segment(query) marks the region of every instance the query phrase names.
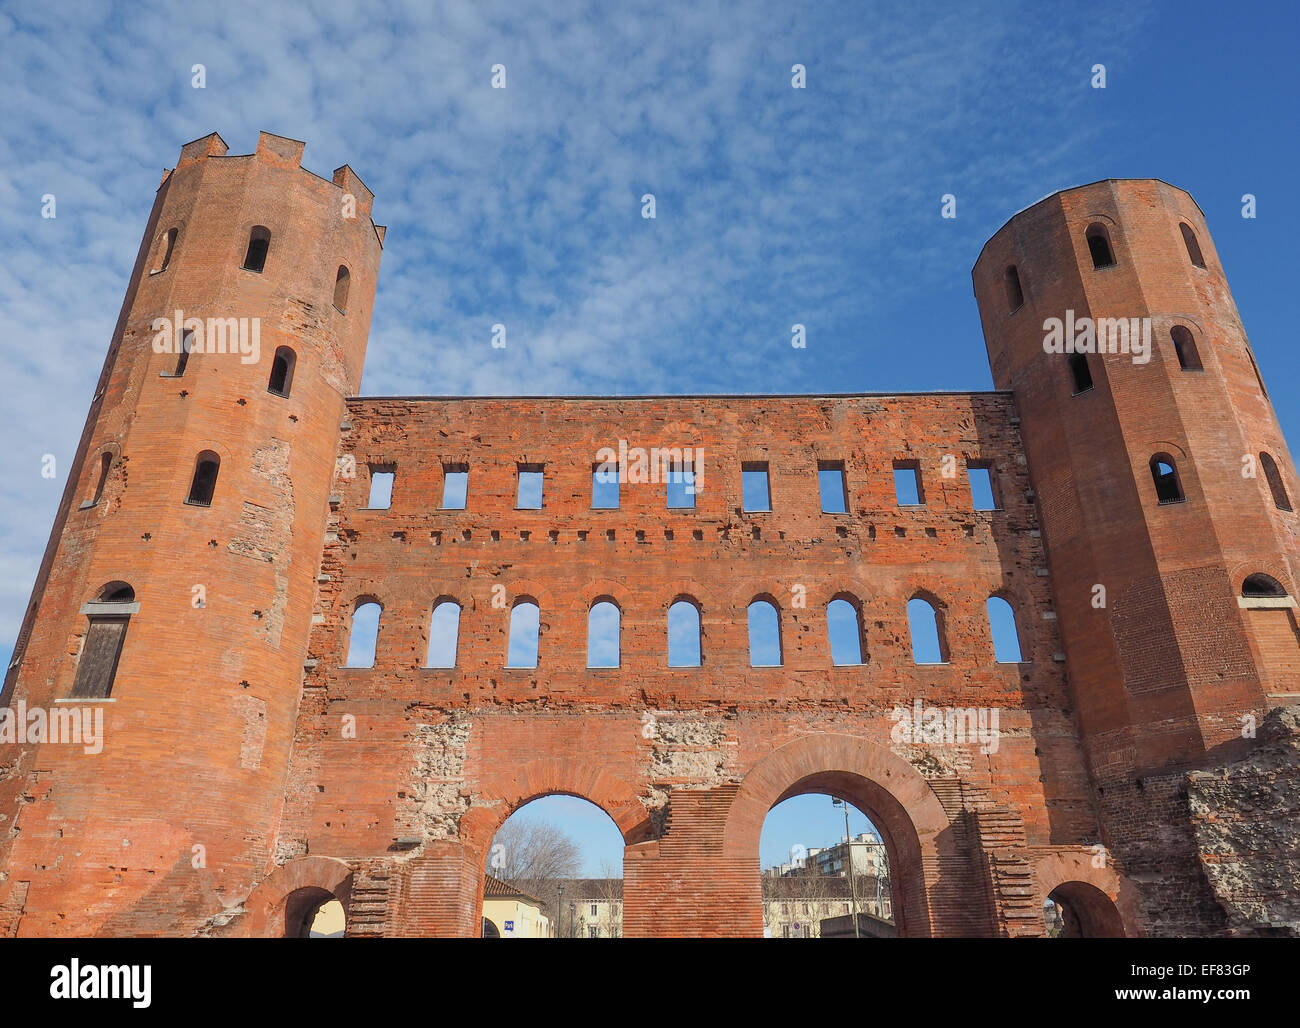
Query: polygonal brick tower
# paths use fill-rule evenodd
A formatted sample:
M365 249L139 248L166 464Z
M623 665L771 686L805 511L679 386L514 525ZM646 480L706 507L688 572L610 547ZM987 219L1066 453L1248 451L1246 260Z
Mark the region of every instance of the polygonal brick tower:
M14 818L0 829L0 937L21 917L21 934L195 934L213 915L243 898L271 863L300 691L345 398L359 388L384 233L371 219L372 194L346 165L329 182L301 168L302 142L262 133L255 154L233 157L215 133L187 144L160 186L4 688L3 703L62 710L91 702L104 709L102 753L66 745L27 746L3 776L1 808ZM174 334L156 319L176 322Z
M1231 905L1213 894L1213 856L1204 875L1188 792L1188 771L1222 764L1253 748L1251 728L1269 708L1297 701L1300 673L1294 609L1299 561L1294 468L1200 208L1187 193L1156 179L1104 181L1056 193L1015 216L987 243L972 273L996 387L1014 391L1043 529L1061 633L1106 845L1131 881L1140 882L1144 933L1205 935ZM1086 318L1115 352L1059 353L1066 337L1087 345ZM1144 355L1142 340L1143 320L1149 318L1150 350Z

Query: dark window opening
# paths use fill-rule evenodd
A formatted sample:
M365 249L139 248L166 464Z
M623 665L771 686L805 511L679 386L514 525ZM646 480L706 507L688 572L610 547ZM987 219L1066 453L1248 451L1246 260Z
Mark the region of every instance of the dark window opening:
M168 231L166 237L166 241L164 254L158 270L162 272L168 269L178 234L178 230L174 228Z
M279 347L275 352L267 391L286 398L290 395L294 370L296 363L296 355L290 347Z
M1282 598L1287 596L1286 590L1276 579L1264 574L1252 574L1243 581L1242 592L1242 597L1259 597Z
M92 505L99 503L103 493L112 462L112 454L106 451L101 457L101 466L93 496L91 501Z
M1184 495L1173 459L1166 455L1160 454L1153 457L1150 462L1150 467L1159 503L1164 504L1180 502L1184 501Z
M1108 232L1105 226L1099 223L1095 223L1086 229L1086 237L1095 270L1116 265Z
M1093 380L1086 354L1067 354L1067 364L1070 372L1074 394L1080 394L1093 388Z
M1195 266L1202 268L1206 267L1198 241L1192 229L1184 223L1180 223L1180 228L1191 263Z
M333 306L341 313L346 313L350 279L349 271L346 266L340 265L337 272L334 293Z
M1016 265L1011 265L1006 268L1005 281L1009 314L1013 313L1023 305L1024 297Z
M198 456L187 502L194 505L210 506L213 498L220 462L219 456L211 451L203 451Z
M106 698L110 695L119 663L130 615L89 615L89 626L78 664L71 694L73 698Z
M173 377L183 377L194 343L194 331L186 328L183 332L177 363L173 373Z
M1265 452L1261 452L1259 458L1274 502L1277 509L1289 512L1293 509L1278 467L1271 455Z
M243 265L244 270L248 270L260 273L264 270L265 263L269 249L270 233L265 227L255 226L251 231L245 259Z
M1197 346L1191 333L1185 326L1175 325L1171 330L1171 336L1179 363L1182 370L1203 370Z

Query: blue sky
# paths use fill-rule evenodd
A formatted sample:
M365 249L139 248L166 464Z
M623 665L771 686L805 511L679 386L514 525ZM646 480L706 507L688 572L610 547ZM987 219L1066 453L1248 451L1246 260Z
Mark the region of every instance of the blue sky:
M1108 177L1157 176L1188 189L1202 206L1285 431L1299 439L1296 264L1297 12L1277 3L898 4L520 3L95 3L0 4L0 370L5 382L6 445L0 448L0 653L16 635L162 168L172 166L182 143L216 129L236 153L252 151L259 128L307 141L305 166L323 175L348 162L376 193L375 219L389 226L363 387L365 394L617 393L984 389L992 385L968 274L982 244L1013 212L1062 187ZM957 219L940 218L942 194L957 195ZM1258 196L1258 218L1239 217L1245 192ZM790 325L807 325L807 348L790 347ZM1106 64L1107 89L1090 88L1090 68ZM507 348L491 348L492 324L507 325ZM807 89L791 89L793 64L807 66ZM490 89L492 65L506 66L507 88ZM657 219L641 218L641 196L655 194ZM41 218L43 195L56 195L57 218ZM193 64L205 65L206 89L191 88ZM56 478L40 476L44 454L56 456Z

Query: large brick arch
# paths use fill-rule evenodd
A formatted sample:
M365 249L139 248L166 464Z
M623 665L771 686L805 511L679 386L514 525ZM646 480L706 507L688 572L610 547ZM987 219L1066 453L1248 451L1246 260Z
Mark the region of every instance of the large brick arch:
M349 916L353 875L353 869L347 862L336 858L320 856L308 856L294 859L275 870L252 891L245 903L246 915L231 934L259 937L285 937L290 934L288 923L299 921L309 907L331 898L338 899L344 909L345 917Z
M764 818L774 805L788 798L811 792L828 792L845 798L867 813L884 838L890 865L895 916L901 936L929 936L938 930L931 894L945 857L956 857L949 820L929 784L911 765L884 747L859 738L840 735L818 735L790 742L759 761L747 774L730 808L724 830L723 857L731 861L756 860Z

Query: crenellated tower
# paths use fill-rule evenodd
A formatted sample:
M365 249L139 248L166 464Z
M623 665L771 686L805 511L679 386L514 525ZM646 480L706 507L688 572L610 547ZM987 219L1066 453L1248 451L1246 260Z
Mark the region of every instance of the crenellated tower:
M103 711L102 752L55 743L23 746L3 783L3 810L16 813L0 833L0 912L23 935L154 933L165 910L171 934L192 934L220 921L270 869L299 699L345 399L359 389L384 233L371 219L372 194L347 165L325 180L300 167L304 143L263 132L254 154L234 156L216 133L188 143L160 185L5 685L3 703L49 710Z
M1295 470L1202 213L1188 193L1158 180L1106 180L1054 194L1013 217L986 244L972 272L995 385L1014 392L1043 530L1068 672L1090 766L1105 844L1142 891L1148 932L1203 934L1220 914L1199 871L1186 797L1186 771L1218 765L1251 749L1251 729L1271 707L1297 702L1300 680L1294 601L1299 563Z

